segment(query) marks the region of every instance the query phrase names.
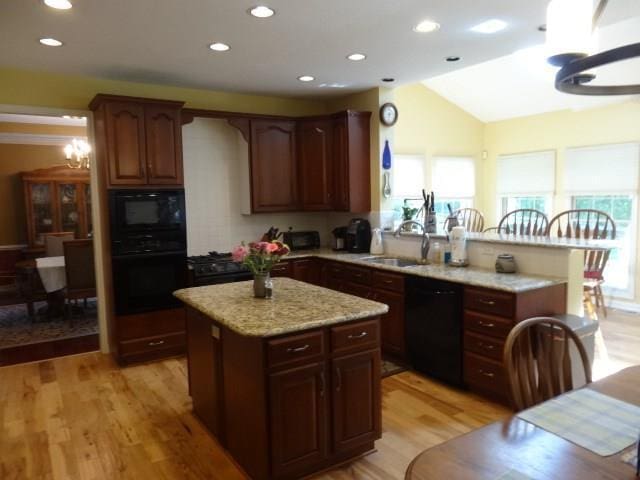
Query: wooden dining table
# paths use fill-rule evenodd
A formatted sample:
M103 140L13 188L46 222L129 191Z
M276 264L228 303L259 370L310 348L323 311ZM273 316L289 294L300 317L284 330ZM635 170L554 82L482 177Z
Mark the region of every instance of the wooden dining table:
M413 460L406 471L405 480L484 480L506 478L528 478L544 480L631 479L638 480L634 467L622 461L621 455L630 449L607 457L603 457L519 418L515 415L503 421L496 422L424 451ZM640 366L633 366L584 387L640 407Z
M47 319L52 319L64 316L64 304L65 298L63 289L59 289L48 291L41 280L36 259L28 259L17 262L15 267L20 294L23 298L27 306L29 317L35 318L36 314L34 306L35 301L46 300L47 305L41 308L37 313Z

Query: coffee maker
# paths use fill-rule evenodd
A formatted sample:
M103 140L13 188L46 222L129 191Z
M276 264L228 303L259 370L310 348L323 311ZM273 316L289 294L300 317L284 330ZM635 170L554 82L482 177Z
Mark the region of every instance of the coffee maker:
M332 230L333 238L332 248L336 251L342 251L346 249L346 244L347 226L340 226L342 227L337 227Z
M371 239L371 227L369 221L362 218L351 219L347 227L346 238L346 250L352 253L367 253L369 250Z

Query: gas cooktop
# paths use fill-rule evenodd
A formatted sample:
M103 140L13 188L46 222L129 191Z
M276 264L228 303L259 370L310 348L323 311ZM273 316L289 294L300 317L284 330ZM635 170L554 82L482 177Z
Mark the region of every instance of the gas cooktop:
M248 272L248 269L243 265L234 261L230 252L219 252L213 251L206 255L192 256L187 259L189 269L193 271L194 276L213 276L239 272Z

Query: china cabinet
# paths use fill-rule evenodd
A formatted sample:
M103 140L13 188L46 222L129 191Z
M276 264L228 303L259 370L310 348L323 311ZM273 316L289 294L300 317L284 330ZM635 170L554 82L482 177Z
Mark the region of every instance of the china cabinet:
M73 169L63 165L21 173L24 192L28 243L30 249L39 250L44 249L44 237L47 233L60 232L74 232L76 238L87 238L92 231L90 181L89 171L85 169Z

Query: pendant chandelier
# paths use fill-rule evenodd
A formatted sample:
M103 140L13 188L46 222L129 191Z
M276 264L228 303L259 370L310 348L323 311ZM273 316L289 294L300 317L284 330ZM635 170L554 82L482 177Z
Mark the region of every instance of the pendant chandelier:
M70 144L68 144L64 147L64 151L66 158L68 167L75 169L82 169L80 168L89 169L90 167L90 159L89 154L91 151L89 144L83 140L78 140L74 138Z
M596 53L596 41L595 28L609 0L600 0L595 8L593 0L551 0L547 9L547 47L549 52L548 63L560 68L555 77L555 88L562 92L581 95L631 95L640 94L640 84L618 85L589 85L596 77L593 69L624 60L640 57L640 43L635 43Z

